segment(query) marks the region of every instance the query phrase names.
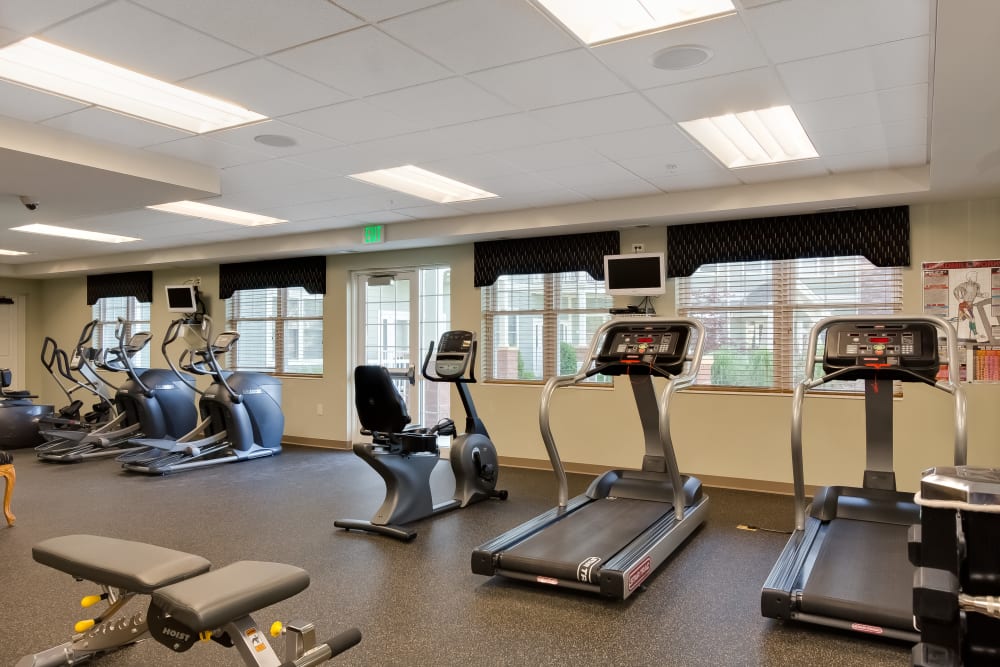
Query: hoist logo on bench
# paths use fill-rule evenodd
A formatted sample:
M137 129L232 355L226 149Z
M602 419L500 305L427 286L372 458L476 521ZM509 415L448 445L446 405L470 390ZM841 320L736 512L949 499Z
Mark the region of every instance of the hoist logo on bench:
M181 632L169 627L163 627L161 630L161 634L185 642L190 640L192 634Z
M579 581L589 583L591 572L601 563L602 559L601 557L592 556L585 559L577 566L577 578Z

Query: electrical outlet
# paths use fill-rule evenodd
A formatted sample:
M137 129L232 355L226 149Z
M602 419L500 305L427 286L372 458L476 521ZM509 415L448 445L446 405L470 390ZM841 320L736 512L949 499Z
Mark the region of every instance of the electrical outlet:
M632 244L632 249L633 253L640 253L644 252L644 244L639 243L636 243Z
M323 415L323 404L321 403L317 403L316 406L316 413L319 417Z

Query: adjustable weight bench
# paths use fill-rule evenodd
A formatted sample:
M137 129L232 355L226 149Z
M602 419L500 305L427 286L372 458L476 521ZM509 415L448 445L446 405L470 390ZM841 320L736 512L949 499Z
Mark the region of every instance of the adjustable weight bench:
M261 667L310 667L321 663L359 643L361 636L355 628L317 646L312 623L273 624L269 630L272 637L287 633L284 662L280 660L250 613L299 593L309 585L309 574L300 568L278 563L241 561L211 572L209 561L195 555L143 543L89 535L72 535L47 539L33 547L34 560L75 577L99 584L103 593L84 597L81 604L85 609L104 601L107 607L93 618L77 622L71 641L21 659L15 667L49 667L75 665L150 637L177 652L187 651L198 641L212 640L227 647L236 645L246 665ZM125 613L122 609L137 595L151 595L148 612Z

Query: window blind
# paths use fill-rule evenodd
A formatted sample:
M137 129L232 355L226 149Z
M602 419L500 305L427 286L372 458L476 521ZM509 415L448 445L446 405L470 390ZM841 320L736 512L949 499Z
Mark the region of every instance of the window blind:
M303 287L238 290L226 301L227 327L240 333L240 339L228 356L227 362L230 369L282 374L321 375L323 370L323 294L309 294Z
M764 391L790 392L802 378L809 331L817 320L833 315L898 313L902 305L902 276L899 267L876 267L863 257L852 256L702 265L692 276L676 280L678 315L699 319L706 327L706 346L698 384L719 387L751 388ZM823 387L830 390L861 390L859 383L833 382Z
M115 335L119 317L126 319L125 338L126 344L134 333L150 330L150 303L141 301L131 296L121 296L119 297L105 297L98 300L92 307L92 318L99 321L93 332L93 346L97 349L118 348L118 341ZM150 361L149 344L130 361L135 368L148 368Z
M574 272L499 276L493 285L481 289L482 304L483 374L487 380L541 382L554 375L564 375L576 373L585 361L592 335L609 317L608 310L612 305L612 297L605 293L603 282L591 278L585 271Z

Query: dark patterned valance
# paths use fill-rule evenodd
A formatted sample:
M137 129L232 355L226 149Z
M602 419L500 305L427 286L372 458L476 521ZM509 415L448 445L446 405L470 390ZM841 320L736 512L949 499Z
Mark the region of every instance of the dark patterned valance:
M312 294L326 294L326 258L322 256L312 256L286 259L224 264L219 267L219 293L221 299L228 299L238 290L293 287L300 286Z
M560 236L481 242L474 243L474 287L490 286L501 275L587 271L595 280L604 280L604 255L620 253L619 231Z
M691 276L702 264L732 262L861 255L877 266L910 266L909 233L909 206L839 211L799 215L671 226L667 230L667 277Z
M152 271L133 272L93 275L87 275L87 305L94 305L100 298L111 297L134 296L140 302L147 303L152 302L153 286Z

